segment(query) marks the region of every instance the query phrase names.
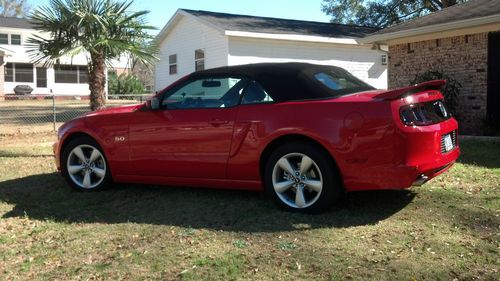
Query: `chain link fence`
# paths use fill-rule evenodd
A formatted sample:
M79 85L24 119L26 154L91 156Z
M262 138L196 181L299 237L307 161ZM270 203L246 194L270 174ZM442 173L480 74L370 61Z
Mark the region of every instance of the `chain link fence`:
M0 101L0 135L11 135L27 133L50 132L55 132L59 126L68 121L84 114L90 112L89 100L89 96L43 96L21 95L8 95ZM108 107L113 107L141 103L150 98L153 94L145 95L117 95L109 96L106 105Z

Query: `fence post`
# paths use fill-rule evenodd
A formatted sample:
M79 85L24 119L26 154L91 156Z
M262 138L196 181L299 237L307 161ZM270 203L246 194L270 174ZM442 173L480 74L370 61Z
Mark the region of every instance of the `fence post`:
M52 90L51 89L52 99L52 104L53 120L53 129L55 133L56 131L56 111L55 100L55 96L56 95L52 94Z

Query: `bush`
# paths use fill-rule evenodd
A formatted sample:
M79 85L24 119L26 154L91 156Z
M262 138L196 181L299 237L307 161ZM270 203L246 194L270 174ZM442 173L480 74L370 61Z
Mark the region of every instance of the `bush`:
M134 99L134 95L142 95L145 91L144 85L142 83L135 75L129 74L121 74L118 76L114 73L110 73L108 76L108 95L112 96L125 95L131 95L128 97L124 97L127 99Z
M428 81L435 80L446 80L447 82L443 89L441 91L445 97L444 101L446 105L448 110L452 113L453 116L458 117L459 101L459 94L462 87L461 83L456 80L453 76L445 74L443 70L432 70L427 72L417 75L411 83L416 84Z

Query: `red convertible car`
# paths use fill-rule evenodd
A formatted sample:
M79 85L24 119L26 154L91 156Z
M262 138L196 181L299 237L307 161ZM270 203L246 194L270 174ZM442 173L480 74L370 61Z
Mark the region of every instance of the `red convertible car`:
M269 63L217 68L190 74L157 94L147 103L101 110L70 121L58 130L58 141L54 147L57 166L73 188L84 191L102 189L113 183L139 183L236 189L265 190L283 208L304 212L319 212L331 206L343 192L382 189L400 189L422 184L450 168L460 154L457 139L457 122L446 110L440 88L446 81L434 81L396 90L376 90L341 68L297 63Z

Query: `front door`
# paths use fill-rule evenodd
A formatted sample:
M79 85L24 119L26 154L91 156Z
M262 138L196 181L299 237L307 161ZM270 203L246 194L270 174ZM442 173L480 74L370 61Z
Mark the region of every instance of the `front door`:
M489 120L496 124L500 124L500 32L489 33L488 40L488 72L487 105L487 114Z
M182 178L199 178L222 179L226 178L226 167L230 150L240 90L244 83L243 79L227 78L218 78L216 79L200 79L188 81L164 94L161 98L161 109L137 112L130 125L130 155L132 163L128 173L144 176L177 177Z

